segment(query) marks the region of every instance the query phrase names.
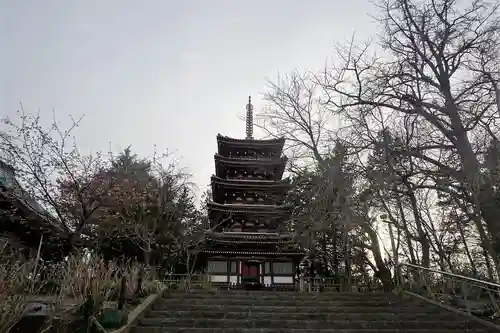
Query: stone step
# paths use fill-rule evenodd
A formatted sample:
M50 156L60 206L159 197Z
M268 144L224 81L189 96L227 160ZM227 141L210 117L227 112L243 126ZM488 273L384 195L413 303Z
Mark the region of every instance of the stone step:
M308 312L272 313L272 320L308 320L341 321L346 320L355 321L362 320L367 321L386 320L393 321L397 320L401 321L406 320L463 320L463 317L459 317L451 312L403 312L375 312L363 313L364 312L341 313L319 312ZM263 320L270 319L270 312L241 311L241 312L230 311L230 312L210 310L200 311L151 311L146 315L151 318L189 318L194 319L198 318L209 319L246 319Z
M295 300L281 300L245 299L229 299L205 297L207 298L162 298L157 302L177 307L180 305L192 305L197 304L210 306L215 305L225 305L240 306L245 305L260 306L264 305L273 306L300 306L304 307L317 306L321 307L326 306L367 307L390 306L398 306L403 302L397 299L349 300L317 300L313 299Z
M215 328L203 328L181 327L138 327L134 329L133 333L463 333L467 332L482 333L489 333L498 332L482 328L478 328L470 330L465 329L443 329L437 328L423 329L419 328L405 329L353 329L339 329L335 328L321 329L291 329L287 328L273 329L247 329L231 328L227 329Z
M347 297L358 296L362 297L395 295L391 292L313 292L315 291L307 292L296 291L294 292L284 292L262 291L233 290L223 290L218 289L214 290L200 290L186 291L172 290L166 290L165 293L177 294L190 295L209 295L213 294L226 295L230 297L233 296L243 295L246 296L268 296L281 297L298 296L302 296L309 297L313 295L320 297L324 296L329 298L334 295L341 297Z
M280 291L258 290L234 290L220 289L216 289L216 293L236 294L257 295L261 294L262 295L267 295L271 294L276 295L284 295L311 294L326 294L324 295L333 294L342 294L346 295L359 294L389 294L392 292L378 291L355 292L335 291L326 291L318 292L310 291L312 292L298 291ZM206 293L208 290L197 290L192 292Z
M395 295L391 293L380 294L382 293L364 294L348 294L340 293L316 294L298 293L286 295L274 294L254 294L232 293L219 293L217 292L208 294L204 293L173 293L164 295L164 298L201 299L209 298L214 299L239 300L257 300L255 299L264 300L284 300L288 301L297 300L358 300L362 301L369 300L397 299L399 298Z
M225 329L225 330L238 328L245 329L266 328L281 329L285 327L288 329L325 329L331 327L338 329L410 329L414 328L425 329L432 329L438 327L441 329L462 329L460 330L478 328L479 324L475 321L457 320L412 320L402 321L398 320L394 321L381 320L375 321L358 320L358 321L343 320L332 322L321 320L275 320L271 319L259 320L223 319L194 319L186 318L182 319L172 318L142 318L139 322L139 326L168 327L215 328Z
M206 304L177 304L162 302L161 300L154 303L152 307L153 310L197 311L203 311L208 309L218 311L248 312L252 311L265 312L269 314L278 313L316 312L319 313L375 313L392 312L396 311L399 313L435 313L438 311L435 307L427 305L413 305L403 304L396 307L386 304L382 306L368 307L359 306L359 307L352 306L336 305L321 306L315 305L306 307L294 305L282 306L276 306L265 304L256 306L251 304L243 305L230 304L212 305L208 308Z

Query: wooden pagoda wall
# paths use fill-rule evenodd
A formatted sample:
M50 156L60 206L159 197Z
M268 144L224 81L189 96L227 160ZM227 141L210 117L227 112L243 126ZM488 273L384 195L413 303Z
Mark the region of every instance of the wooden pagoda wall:
M252 276L256 273L246 270L248 262L256 261L251 258L234 258L228 259L224 257L211 257L207 263L207 273L210 277L212 282L217 283L221 283L238 284L242 282L242 277L247 276ZM258 267L257 275L260 283L266 286L271 286L277 284L293 284L296 273L296 265L291 259L279 259L271 260L261 260L257 263Z

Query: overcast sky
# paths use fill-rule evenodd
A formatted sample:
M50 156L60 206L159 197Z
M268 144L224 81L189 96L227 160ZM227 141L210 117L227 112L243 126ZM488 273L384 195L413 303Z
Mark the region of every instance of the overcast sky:
M259 95L266 90L266 79L296 69L320 69L332 52L335 42L347 40L356 32L356 38L364 39L374 35L375 22L367 13L372 11L369 0L313 0L309 1L287 0L176 0L1 0L0 75L1 79L0 116L13 115L22 101L26 111L40 110L43 117L50 118L54 108L60 122L66 122L68 115L84 117L76 135L79 146L85 150L107 150L110 142L113 150L118 151L130 145L135 153L150 156L156 143L158 150L170 149L192 174L202 193L214 169L213 155L216 150L216 133L241 138L245 136L245 125L238 117L244 115L248 95L252 95L256 112L263 106Z

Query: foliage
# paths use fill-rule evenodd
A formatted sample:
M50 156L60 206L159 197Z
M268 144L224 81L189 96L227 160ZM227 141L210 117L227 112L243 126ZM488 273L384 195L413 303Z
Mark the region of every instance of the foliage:
M114 257L113 252L123 254L124 250L130 258L134 256L148 264L153 262L160 263L161 258L169 258L176 255L181 247L184 231L197 216L186 175L173 164L166 168L158 164L156 160L141 159L131 153L129 148L112 161L112 167L103 172L103 177L112 179L115 185L106 200L97 211L95 217L97 221L93 224L94 228L88 231L89 235L93 233L100 242L100 250L107 254L110 258Z
M122 310L111 308L105 308L99 315L98 320L102 327L106 329L117 329L127 324L128 316L126 312Z

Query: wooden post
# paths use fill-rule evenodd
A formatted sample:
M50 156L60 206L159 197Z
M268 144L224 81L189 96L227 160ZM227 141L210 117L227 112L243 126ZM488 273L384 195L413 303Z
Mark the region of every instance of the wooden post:
M119 310L123 310L126 300L126 277L124 274L121 278L120 288L119 290L118 303L117 307Z
M33 271L33 281L36 281L36 276L38 265L40 259L41 249L43 241L43 234L41 234L41 235L38 248L37 251L36 259L35 264Z

